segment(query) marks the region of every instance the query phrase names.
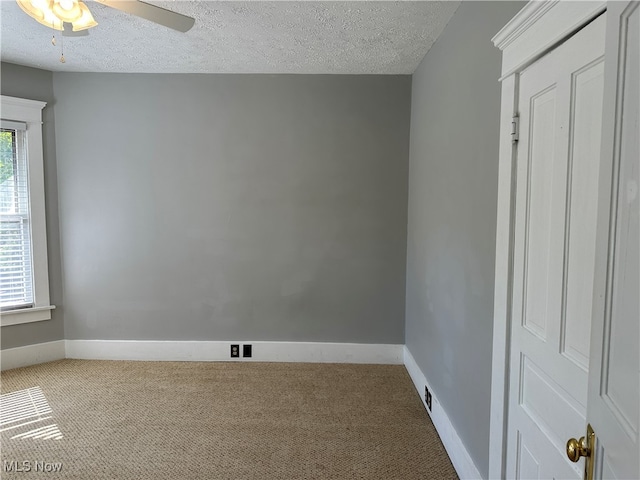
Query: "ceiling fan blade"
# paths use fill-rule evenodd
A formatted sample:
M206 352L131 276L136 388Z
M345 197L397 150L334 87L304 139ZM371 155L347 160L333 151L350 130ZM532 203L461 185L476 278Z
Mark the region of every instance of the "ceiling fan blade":
M138 0L95 0L98 2L109 7L120 10L156 23L182 32L186 32L192 28L196 19Z

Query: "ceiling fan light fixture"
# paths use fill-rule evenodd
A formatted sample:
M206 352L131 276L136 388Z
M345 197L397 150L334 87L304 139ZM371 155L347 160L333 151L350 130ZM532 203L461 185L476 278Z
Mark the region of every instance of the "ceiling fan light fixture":
M63 22L51 11L52 0L16 0L16 1L22 10L41 24L59 31L63 31Z
M44 11L44 21L40 22L42 24L50 28L61 31L64 29L63 21L57 17L50 11Z
M81 31L98 25L87 6L82 1L76 0L15 0L22 10L41 24L59 31L64 31L64 23L72 23L72 31Z
M53 13L61 20L68 23L72 23L76 21L81 18L82 14L82 10L79 4L79 0L54 0L52 8Z
M89 9L83 2L79 2L79 4L82 14L80 18L72 23L73 28L71 29L74 31L79 31L88 29L98 25L91 13Z
M50 6L51 1L49 0L31 0L30 2L33 8L42 11L50 9L51 4Z

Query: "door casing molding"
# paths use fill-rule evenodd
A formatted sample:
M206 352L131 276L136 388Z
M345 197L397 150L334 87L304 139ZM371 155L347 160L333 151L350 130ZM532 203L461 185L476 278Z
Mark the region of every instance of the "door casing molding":
M501 94L501 105L497 210L492 363L489 462L489 478L505 478L508 408L511 305L511 290L513 282L513 255L514 245L516 148L511 139L513 117L519 113L518 100L519 74L528 66L564 41L599 15L606 9L606 1L580 2L551 0L543 2L531 0L492 40L494 45L502 51Z

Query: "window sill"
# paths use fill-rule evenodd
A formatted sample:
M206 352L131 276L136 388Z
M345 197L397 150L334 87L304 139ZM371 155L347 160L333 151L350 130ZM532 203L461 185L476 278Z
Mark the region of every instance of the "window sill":
M1 322L0 324L2 327L21 324L43 321L51 319L51 312L56 306L45 306L43 307L35 307L4 312L0 314L1 318Z

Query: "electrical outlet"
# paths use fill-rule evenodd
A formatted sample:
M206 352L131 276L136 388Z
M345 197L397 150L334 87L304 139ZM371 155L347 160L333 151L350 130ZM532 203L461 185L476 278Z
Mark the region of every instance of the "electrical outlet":
M243 345L243 351L242 356L248 358L252 357L252 345L250 344L247 344Z
M430 412L431 412L432 406L432 395L427 386L425 386L425 402L429 411Z
M231 358L236 358L240 357L240 352L239 345L237 344L232 344L231 347L230 354Z

